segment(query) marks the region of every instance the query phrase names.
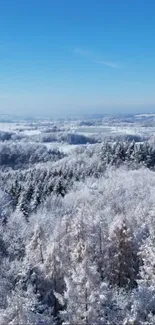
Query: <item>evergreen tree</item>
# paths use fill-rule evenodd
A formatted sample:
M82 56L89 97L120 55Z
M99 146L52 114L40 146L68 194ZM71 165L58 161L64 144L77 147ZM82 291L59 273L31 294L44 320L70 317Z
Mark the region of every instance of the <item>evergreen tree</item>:
M119 287L125 287L130 289L134 288L137 284L136 282L139 264L139 261L136 249L135 250L134 242L130 230L127 225L124 219L122 221L120 220L115 224L110 235L109 240L109 261L107 277L111 285L115 285Z

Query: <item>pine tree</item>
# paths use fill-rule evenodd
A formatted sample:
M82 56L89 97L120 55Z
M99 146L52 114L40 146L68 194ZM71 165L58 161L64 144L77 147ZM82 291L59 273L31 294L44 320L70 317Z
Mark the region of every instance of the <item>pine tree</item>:
M137 252L135 248L133 239L130 230L127 226L126 221L123 219L122 221L118 220L116 224L113 228L112 232L109 238L109 263L107 277L111 285L116 285L121 288L121 287L125 287L130 289L136 287L136 280L138 271L139 263Z
M140 278L139 282L144 284L155 289L155 234L154 229L151 229L149 236L148 236L142 244L140 250L139 254L142 260L142 264L140 270Z

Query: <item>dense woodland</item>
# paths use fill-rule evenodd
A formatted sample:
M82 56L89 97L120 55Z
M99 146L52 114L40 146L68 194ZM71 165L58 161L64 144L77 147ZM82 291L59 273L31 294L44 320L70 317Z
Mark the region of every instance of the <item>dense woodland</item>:
M4 140L4 132L1 136L0 151L0 254L1 259L0 278L0 324L9 325L38 325L42 324L47 325L140 325L155 324L155 148L147 142L139 143L131 141L107 141L79 146L72 153L65 154L57 149L52 150L41 144L31 144L24 141L13 141L10 132ZM74 137L70 142L76 142Z

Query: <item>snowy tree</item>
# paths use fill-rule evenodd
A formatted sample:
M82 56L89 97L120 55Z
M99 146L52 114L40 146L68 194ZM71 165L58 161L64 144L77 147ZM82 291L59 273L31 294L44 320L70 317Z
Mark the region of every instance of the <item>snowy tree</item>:
M139 263L137 253L134 245L134 241L132 237L132 233L127 225L125 220L118 219L112 227L109 239L109 259L108 272L107 277L111 284L112 285L116 285L119 287L135 288L136 284L136 280L138 271Z

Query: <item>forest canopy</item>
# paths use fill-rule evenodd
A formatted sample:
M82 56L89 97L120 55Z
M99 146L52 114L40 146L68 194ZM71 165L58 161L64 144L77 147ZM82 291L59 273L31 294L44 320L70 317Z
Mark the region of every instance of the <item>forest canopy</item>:
M16 325L14 324L78 325L101 324L106 325L155 324L155 274L154 270L155 260L155 190L155 152L153 141L136 142L131 139L114 141L110 138L98 143L76 144L77 137L71 138L71 145L75 142L74 150L63 152L59 147L51 148L41 143L1 139L0 148L0 252L1 260L0 283L0 324Z

